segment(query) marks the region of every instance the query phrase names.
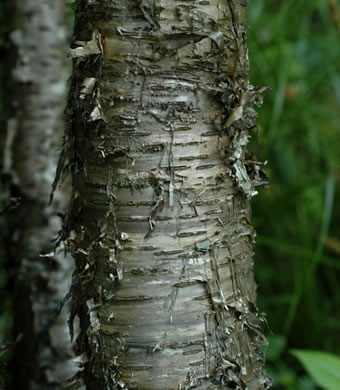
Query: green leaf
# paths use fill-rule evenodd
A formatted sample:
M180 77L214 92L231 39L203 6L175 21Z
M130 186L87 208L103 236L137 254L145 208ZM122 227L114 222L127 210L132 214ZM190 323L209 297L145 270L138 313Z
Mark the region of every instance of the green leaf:
M329 390L339 390L340 386L340 358L334 355L327 353L319 351L307 350L294 350L296 349L290 351L292 355L296 357L304 367L309 374L318 385L324 389Z

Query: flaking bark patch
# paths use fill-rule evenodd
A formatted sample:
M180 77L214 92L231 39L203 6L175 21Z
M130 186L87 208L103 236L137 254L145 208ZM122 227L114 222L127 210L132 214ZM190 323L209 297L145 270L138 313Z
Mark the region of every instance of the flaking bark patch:
M79 315L82 330L78 340L79 352L83 358L83 376L88 388L157 390L164 389L267 389L270 383L263 371L262 334L263 318L256 308L252 260L253 230L249 222L250 214L249 199L256 193L251 175L257 172L246 159L246 147L251 129L255 126L253 105L266 89L256 89L249 84L244 3L222 0L200 1L109 1L81 0L76 3L75 45L72 50L74 69L69 104L68 152L61 162L59 174L69 165L72 171L74 187L73 203L63 231L76 261L77 269L71 291L73 304L72 317Z

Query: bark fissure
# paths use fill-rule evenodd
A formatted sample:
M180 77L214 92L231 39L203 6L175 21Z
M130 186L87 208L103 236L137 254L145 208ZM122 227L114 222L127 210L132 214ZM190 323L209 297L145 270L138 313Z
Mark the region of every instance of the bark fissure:
M254 172L246 161L246 144L255 119L254 111L251 107L265 90L252 87L248 81L245 5L225 0L195 1L174 0L112 1L81 0L76 5L76 41L70 55L75 59L70 103L71 113L68 139L73 141L73 154L68 157L73 168L74 200L66 230L78 269L73 288L73 315L80 316L82 331L77 343L83 358L83 375L88 389L191 389L266 389L270 382L263 371L262 334L263 318L256 308L252 261L253 230L249 221L250 215L249 198L256 194L252 177Z

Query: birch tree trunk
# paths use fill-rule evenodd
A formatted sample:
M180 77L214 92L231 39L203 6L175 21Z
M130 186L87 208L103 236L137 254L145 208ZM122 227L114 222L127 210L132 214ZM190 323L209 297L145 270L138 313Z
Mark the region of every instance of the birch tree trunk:
M61 254L43 257L40 255L51 253L55 245L53 241L61 227L60 218L55 214L65 208L67 200L65 193L57 192L53 206L47 208L55 172L64 124L63 117L66 89L66 73L65 63L66 47L65 8L63 0L44 1L24 0L15 4L10 0L6 5L6 16L12 29L8 33L7 45L9 56L7 65L13 65L12 69L7 68L6 95L7 133L4 160L4 170L7 178L9 197L17 200L17 208L7 214L7 251L6 255L11 275L10 279L14 285L13 292L13 331L15 337L21 337L16 347L12 364L13 378L11 388L17 390L31 389L38 390L59 389L66 378L75 372L69 361L73 355L64 313L57 318L58 308L69 287L69 279L72 272L72 259Z
M260 346L265 343L262 329L264 321L257 309L252 257L254 232L250 222L250 198L256 194L254 186L262 181L260 168L246 158L246 146L256 115L251 106L260 99L264 89L256 89L249 84L246 33L246 1L211 0L207 1L181 0L81 0L76 3L75 43L69 54L74 60L73 82L68 106L69 114L68 144L61 158L60 172L71 165L74 188L72 206L64 228L64 235L75 258L77 269L72 288L72 317L79 315L81 328L78 346L82 358L87 389L138 389L143 390L196 389L267 389L271 384L263 370L264 358Z

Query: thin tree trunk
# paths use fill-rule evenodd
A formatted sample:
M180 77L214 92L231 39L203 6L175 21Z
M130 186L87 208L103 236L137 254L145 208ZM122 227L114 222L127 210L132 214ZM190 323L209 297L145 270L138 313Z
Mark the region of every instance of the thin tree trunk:
M25 0L12 4L7 4L7 17L13 21L12 25L13 29L9 32L8 48L12 59L8 63L14 65L6 82L7 139L5 147L4 168L8 181L9 197L14 198L21 204L7 215L7 259L11 275L10 281L15 280L13 304L13 330L15 337L22 337L15 350L12 367L14 372L12 388L16 390L31 389L59 389L66 378L75 372L69 361L73 355L64 313L57 319L58 308L69 287L69 280L72 269L72 258L61 255L43 257L40 255L50 253L55 245L52 241L60 229L61 222L56 212L64 209L67 201L66 194L59 191L56 195L56 200L52 207L47 207L54 177L63 126L63 111L65 103L66 83L65 55L66 51L65 10L63 0Z
M246 146L256 115L251 106L264 92L249 85L246 37L246 1L126 0L81 0L76 3L75 44L69 55L75 58L73 80L69 103L68 148L64 150L59 171L68 160L72 169L74 190L71 210L64 228L78 268L72 287L72 316L79 315L81 328L78 345L84 366L83 376L88 389L129 389L152 390L185 389L267 389L271 383L263 371L264 360L261 345L265 343L262 327L264 321L255 304L256 297L252 258L254 232L250 222L249 199L256 194L254 187L261 179L258 167L246 159Z

